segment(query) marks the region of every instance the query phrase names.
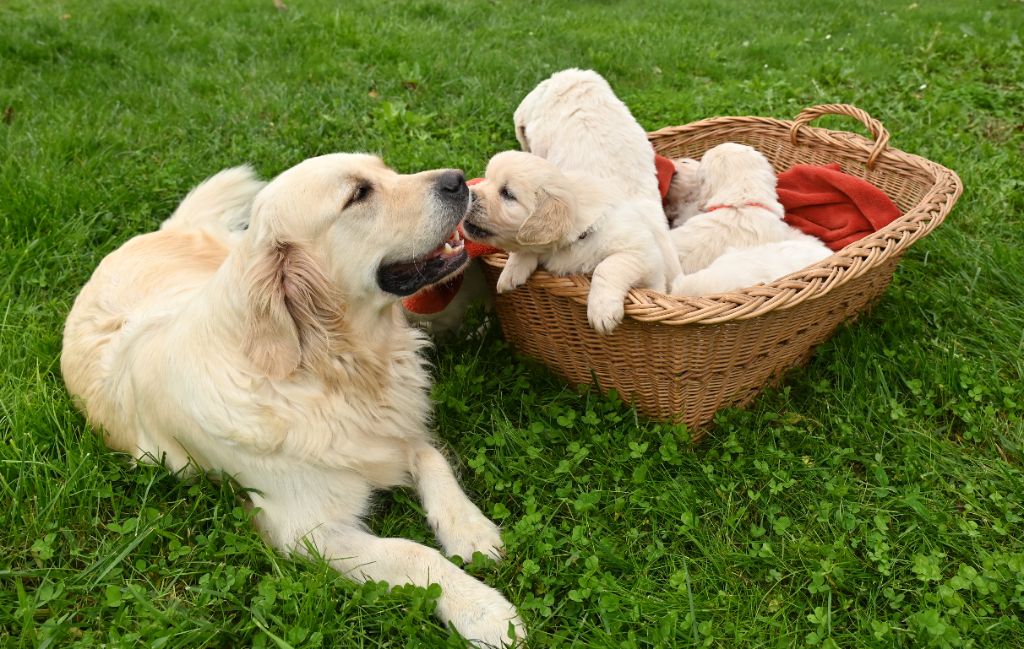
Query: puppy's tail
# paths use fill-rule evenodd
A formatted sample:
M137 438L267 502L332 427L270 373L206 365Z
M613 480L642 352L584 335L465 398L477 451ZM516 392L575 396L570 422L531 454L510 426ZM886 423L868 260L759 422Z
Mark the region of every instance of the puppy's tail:
M221 171L194 188L183 200L170 218L162 223L161 229L193 229L204 228L220 235L229 237L248 228L252 203L257 193L265 186L265 182L258 179L252 168L248 166L240 166Z

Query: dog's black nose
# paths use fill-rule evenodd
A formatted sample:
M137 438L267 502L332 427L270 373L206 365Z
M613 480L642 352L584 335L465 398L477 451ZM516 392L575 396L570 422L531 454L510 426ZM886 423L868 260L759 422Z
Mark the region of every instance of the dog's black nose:
M436 187L439 194L444 198L453 198L465 199L468 190L463 172L459 170L446 170L440 174L436 182Z

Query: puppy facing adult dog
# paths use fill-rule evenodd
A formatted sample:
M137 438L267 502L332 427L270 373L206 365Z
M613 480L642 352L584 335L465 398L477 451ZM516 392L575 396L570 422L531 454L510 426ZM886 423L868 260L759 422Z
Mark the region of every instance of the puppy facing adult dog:
M540 264L553 273L563 275L593 271L588 302L588 318L595 329L603 333L611 331L622 318L624 296L632 286L665 287L667 279L664 265L650 260L661 258L655 235L650 229L636 226L634 206L621 200L617 189L585 173L563 172L548 161L530 153L507 151L496 155L489 161L484 180L472 186L473 204L463 225L468 238L488 243L509 251L508 259L495 287L499 293L511 290L524 283Z
M672 285L672 294L694 296L727 292L761 283L771 282L830 256L832 252L822 241L791 226L783 220L784 210L777 197L776 178L770 163L762 154L750 146L729 142L710 148L702 158L697 169L699 213L688 218L670 232L684 273Z
M568 69L554 74L531 91L522 101L514 113L516 135L523 150L545 159L557 170L573 176L570 182L595 194L587 197L576 191L581 203L587 202L584 218L592 218L591 207L601 214L600 222L605 225L617 222L616 231L643 230L649 243L641 258L626 254L616 255L612 242L603 250L610 255L601 265L602 258L593 255L593 250L575 256L576 261L589 259L594 263L588 267L574 263L572 272L595 272L588 301L588 320L597 331L607 334L623 320L625 295L631 287L648 288L664 292L681 271L668 234L668 228L658 188L654 159L645 132L603 77L591 70ZM512 288L528 279L524 262L504 288ZM548 246L563 247L577 244L556 237ZM543 182L540 173L532 173L533 183ZM519 158L508 164L523 166L525 159ZM561 183L552 173L544 171L552 182ZM534 252L542 244L533 241ZM516 172L516 177L525 178L527 174Z
M466 574L435 550L402 538L377 538L360 523L374 489L414 485L443 552L468 559L476 551L498 558L503 544L497 527L466 497L429 434L429 376L419 352L426 341L401 315L397 299L442 279L465 263L465 253L453 232L467 210L470 197L461 172L448 170L400 176L369 155L333 154L306 160L264 185L245 167L222 172L190 193L161 230L135 237L103 260L74 303L65 327L62 369L69 390L92 423L103 429L107 445L143 460L162 460L174 472L197 468L231 476L250 491L258 526L268 542L281 550L302 553L309 542L331 565L352 579L443 586L436 614L477 645L500 646L526 634L515 609L499 592ZM229 226L248 221L248 230L233 233Z

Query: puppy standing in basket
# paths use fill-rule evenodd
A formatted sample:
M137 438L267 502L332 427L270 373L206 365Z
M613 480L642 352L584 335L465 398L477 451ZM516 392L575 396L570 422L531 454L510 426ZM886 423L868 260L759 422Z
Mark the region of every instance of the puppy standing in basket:
M439 543L447 554L470 558L475 551L497 558L503 545L497 527L467 498L429 435L429 374L419 353L425 338L406 323L397 299L444 278L466 261L460 240L452 233L467 211L470 197L461 172L451 170L399 176L373 156L336 154L306 160L264 186L245 167L221 172L192 191L160 231L138 236L105 258L78 296L66 323L62 361L65 383L91 423L103 428L108 446L183 472L191 466L231 476L250 491L259 529L272 546L303 554L307 540L337 569L352 579L442 586L437 615L477 645L500 646L526 634L514 607L497 591L466 574L434 549L401 538L380 538L368 532L361 521L374 490L400 485L415 486ZM228 225L249 221L245 233L232 233Z
M540 263L555 274L593 273L587 307L589 323L597 331L608 334L623 320L625 295L632 286L664 291L681 271L671 242L658 188L652 150L644 131L602 77L593 71L568 69L542 82L522 100L514 115L517 137L525 153L501 152L490 161L484 181L472 187L476 202L464 225L467 237L506 249L510 254L497 285L498 292L510 291L524 283Z
M823 242L792 227L783 220L784 212L776 193L776 177L768 160L752 147L736 143L724 143L707 151L700 161L697 172L700 212L670 231L684 274L672 284L672 294L695 296L727 292L776 280L828 257L833 253Z

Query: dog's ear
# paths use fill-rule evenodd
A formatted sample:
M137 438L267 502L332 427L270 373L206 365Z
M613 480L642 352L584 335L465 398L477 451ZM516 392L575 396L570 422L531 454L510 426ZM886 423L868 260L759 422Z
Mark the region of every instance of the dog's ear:
M244 342L244 351L261 372L271 378L285 378L302 366L311 366L328 356L344 322L343 300L313 257L297 243L275 241L256 253L257 257L246 276L247 308Z
M565 237L568 233L572 225L575 209L574 199L568 194L560 190L540 189L537 193L537 200L535 210L520 227L516 235L517 242L523 245L549 245Z

